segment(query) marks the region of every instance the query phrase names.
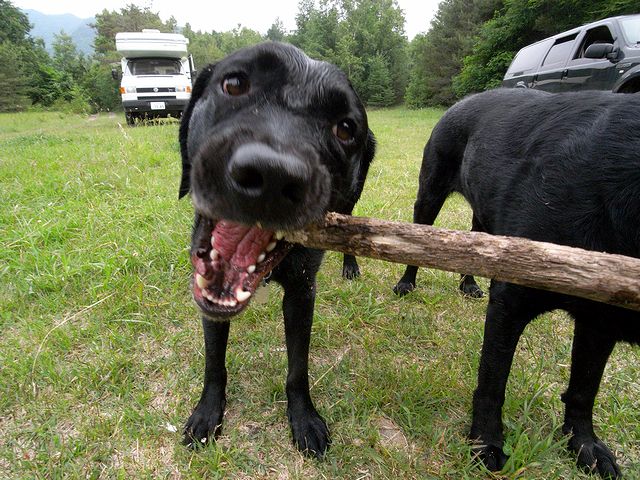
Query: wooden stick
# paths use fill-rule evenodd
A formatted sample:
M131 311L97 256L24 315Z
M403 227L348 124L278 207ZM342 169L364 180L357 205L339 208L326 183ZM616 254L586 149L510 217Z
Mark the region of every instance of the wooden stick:
M304 230L287 234L287 240L309 247L335 251L398 263L407 264L481 276L531 287L563 293L611 304L634 310L640 310L640 259L619 255L603 253L514 237L496 236L478 232L466 232L437 228L430 226L349 216L329 213L323 221Z

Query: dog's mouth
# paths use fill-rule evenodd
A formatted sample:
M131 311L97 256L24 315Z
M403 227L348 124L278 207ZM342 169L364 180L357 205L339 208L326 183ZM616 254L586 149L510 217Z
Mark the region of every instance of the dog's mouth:
M259 225L249 226L227 220L220 220L216 223L207 221L202 233L202 238L198 239L196 249L192 251L191 260L194 267L193 286L194 299L205 315L216 318L223 318L238 314L248 305L256 290L264 279L269 277L272 271L285 256L293 245L283 240L284 232L265 230Z

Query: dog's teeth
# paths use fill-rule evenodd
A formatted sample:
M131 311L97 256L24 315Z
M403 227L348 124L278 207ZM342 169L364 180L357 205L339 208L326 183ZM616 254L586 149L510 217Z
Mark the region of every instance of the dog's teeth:
M255 272L256 268L256 265L249 265L251 266L247 267L247 273L251 274Z
M256 227L260 229L262 229L262 225L261 222L257 221L259 222L256 222Z
M217 303L217 299L211 294L208 293L203 290L202 292L206 299L207 298L210 302L214 303Z
M265 253L261 253L258 257L257 259L257 263L261 263L266 258L266 254Z
M286 234L282 231L278 231L275 233L275 237L278 241L283 239L285 235Z
M251 296L251 292L242 290L239 287L235 292L235 296L238 302L244 302L250 298Z
M276 246L277 243L274 241L275 242L271 242L267 245L266 250L267 252L271 252Z
M213 234L211 237L211 246L214 247L215 247L215 237Z
M210 258L213 262L214 261L218 258L219 253L216 249L212 249L210 253Z
M196 284L203 290L208 287L209 282L201 275L196 273Z
M237 306L238 301L234 299L230 299L225 301L224 305L229 307L233 307Z

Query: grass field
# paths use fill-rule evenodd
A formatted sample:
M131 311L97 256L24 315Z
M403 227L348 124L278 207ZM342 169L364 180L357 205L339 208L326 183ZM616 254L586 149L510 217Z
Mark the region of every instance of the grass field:
M199 318L189 290L190 267L188 254L191 214L189 200L177 201L180 168L176 123L126 128L123 115L86 117L47 113L0 114L0 455L0 478L135 478L386 479L411 478L480 479L484 478L583 479L590 477L577 471L560 434L562 406L559 396L568 380L571 324L561 312L545 316L528 327L517 352L505 403L506 450L512 457L502 474L494 476L471 462L466 438L481 342L486 299L468 300L457 294L457 274L421 269L416 292L399 300L391 290L404 267L361 258L362 278L351 283L340 279L341 255L328 253L318 281L318 296L312 344L311 374L312 396L331 429L333 444L324 462L303 458L291 444L285 413L284 383L286 363L280 307L281 292L274 286L267 304L253 307L233 322L228 356L229 382L225 432L219 442L194 453L180 445L182 426L200 396L204 360ZM371 127L379 141L378 153L356 215L410 221L423 144L442 111L393 109L370 112ZM640 478L639 350L619 344L610 360L595 410L598 433L616 453L627 478ZM461 230L470 228L470 210L460 197L451 197L436 224Z

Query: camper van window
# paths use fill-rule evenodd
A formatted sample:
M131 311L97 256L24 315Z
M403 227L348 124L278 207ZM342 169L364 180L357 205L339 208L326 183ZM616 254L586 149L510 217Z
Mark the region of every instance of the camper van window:
M129 63L129 69L133 75L177 75L181 73L181 64L179 60L172 59L152 58L141 58L139 59L132 59Z
M621 20L622 29L625 38L630 45L635 45L640 44L640 16L635 16L630 18Z

